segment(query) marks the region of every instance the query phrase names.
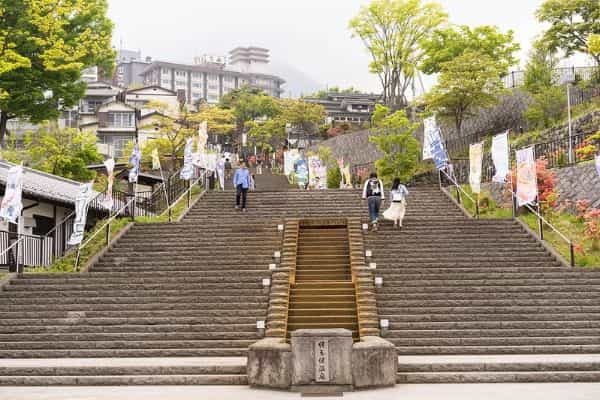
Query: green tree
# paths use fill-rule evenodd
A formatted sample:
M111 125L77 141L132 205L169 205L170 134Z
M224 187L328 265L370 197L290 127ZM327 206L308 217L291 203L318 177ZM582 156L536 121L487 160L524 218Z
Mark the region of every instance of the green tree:
M591 55L595 57L600 57L600 34L591 34L588 38L588 50Z
M162 115L155 117L152 124L144 128L151 129L162 135L148 144L150 147L141 153L149 155L152 148L157 148L160 154L170 155L171 161L170 169L175 170L178 166L177 157L182 156L187 139L196 135L197 131L197 126L190 119L190 115L183 109L177 118ZM126 152L123 157L129 157L130 152Z
M359 90L352 87L353 86L344 89L340 89L338 86L334 86L325 90L321 90L311 95L305 97L307 97L323 99L327 98L329 94L337 93L342 94L359 94L363 93Z
M251 121L246 123L246 127L248 134L249 140L257 146L256 147L265 151L271 152L282 142L285 137L285 121L279 117L275 118L269 119L262 121Z
M447 15L439 4L433 2L425 3L420 0L373 0L370 4L362 8L358 15L350 21L350 28L354 36L360 37L371 55L370 71L378 76L383 89L383 102L392 108L396 109L407 104L405 93L412 83L416 73L416 68L421 62L423 55L420 43L429 37L433 31L447 21Z
M196 123L200 123L206 120L208 127L208 134L226 135L234 132L236 128L235 116L232 110L219 107L220 106L201 105L198 112L190 116L190 120Z
M438 82L425 97L425 101L429 110L443 117L447 117L453 120L458 135L461 135L463 122L468 116L475 115L476 110L493 106L498 102L498 97L503 91L503 85L500 77L502 68L495 61L485 54L474 52L466 52L452 60L442 64Z
M589 53L588 52L588 38L593 34L600 34L600 1L596 0L545 0L535 14L540 22L551 24L549 28L544 34L543 39L548 44L550 48L555 50L562 49L567 57L577 52L587 53L595 60L596 64L600 66L600 53Z
M372 129L372 135L370 139L383 154L382 158L376 161L375 165L379 176L386 182L391 182L393 178L397 177L404 181L409 180L413 175L417 167L420 150L420 146L418 140L414 137L414 133L418 126L418 124L410 122L404 110L398 110L390 115L388 110L388 115L378 120L374 129ZM380 116L386 109L380 107L379 110Z
M261 118L268 118L276 116L280 113L279 105L273 97L269 96L261 90L252 88L246 86L239 89L236 89L226 94L221 98L220 105L222 108L231 110L235 117L237 133L241 135L246 123Z
M73 129L61 129L51 125L46 125L36 132L28 132L25 136L25 145L19 157L30 167L59 176L80 181L89 181L95 177L95 172L88 169L88 165L100 162L102 158L97 149L96 138L94 134Z
M566 112L566 96L564 87L555 86L555 80L554 71L557 66L559 61L554 51L549 48L545 42L541 41L536 41L531 52L530 57L525 70L525 77L524 88L532 95L532 101L525 113L529 127L535 129L545 129L561 119Z
M56 118L60 115L60 106L71 107L83 96L86 84L80 81L81 71L86 67L97 66L109 74L112 70L114 61L114 52L111 48L111 39L113 26L107 15L107 0L4 0L0 5L0 141L4 142L8 120L16 117L26 118L35 123Z
M537 40L534 44L530 54L528 62L525 69L524 82L524 87L530 94L537 94L555 85L554 69L558 66L559 60L555 52L548 47L545 42Z
M463 25L437 30L428 39L421 41L425 52L425 57L421 65L422 70L428 74L440 73L443 64L452 60L466 52L475 52L486 55L497 64L501 73L506 73L509 67L517 63L514 53L520 49L520 45L514 42L514 34L512 30L503 33L495 26L479 26L472 29L468 26Z
M309 133L313 133L318 129L318 125L324 121L326 116L325 108L320 105L303 101L303 100L283 99L279 101L281 113L279 117L285 121L285 123L289 123L296 127L300 127Z

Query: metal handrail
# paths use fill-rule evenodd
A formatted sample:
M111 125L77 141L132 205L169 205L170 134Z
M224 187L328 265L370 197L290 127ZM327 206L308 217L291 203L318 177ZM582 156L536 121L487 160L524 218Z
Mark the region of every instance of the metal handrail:
M475 204L475 213L474 217L479 218L479 201L474 199L463 189L459 185L454 178L450 177L444 170L439 170L439 179L440 189L442 186L441 174L443 173L447 178L455 187L457 191L457 200L460 205L461 203L461 198L460 193L463 194Z
M540 211L540 206L539 201L537 206L538 210L537 212L531 205L527 204L523 206L530 210L538 219L538 231L540 238L540 240L545 241L544 236L543 225L545 224L551 228L562 240L566 242L569 247L570 253L570 263L571 267L575 267L575 258L574 245L571 239L570 239L557 228L541 215ZM513 203L513 207L515 207L517 198L515 193L511 190L512 199Z
M191 182L186 190L174 201L173 201L169 203L167 208L158 216L163 216L166 212L169 212L169 217L171 220L171 210L178 202L182 200L184 196L188 195L188 207L190 206L190 202L191 192L192 188L196 185L203 179L206 177L206 172L202 170L199 177L194 181L188 181Z

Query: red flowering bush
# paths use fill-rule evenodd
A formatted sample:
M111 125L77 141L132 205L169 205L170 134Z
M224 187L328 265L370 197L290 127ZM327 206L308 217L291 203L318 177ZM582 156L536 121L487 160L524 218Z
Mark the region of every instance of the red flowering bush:
M583 200L578 200L575 204L576 213L577 219L581 222L585 221L584 220L585 215L589 209L591 204L589 200L581 199Z
M591 246L592 250L596 250L600 249L600 209L592 208L587 211L584 215L584 222L585 226L584 233L585 237L591 241Z
M336 126L336 127L329 128L327 131L327 136L331 138L334 137L341 135L345 131L341 128Z

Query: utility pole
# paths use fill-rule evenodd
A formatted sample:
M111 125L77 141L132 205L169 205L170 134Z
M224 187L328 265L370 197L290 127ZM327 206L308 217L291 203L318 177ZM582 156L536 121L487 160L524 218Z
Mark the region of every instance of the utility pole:
M572 124L571 111L570 90L570 84L568 81L567 86L567 95L568 117L568 131L569 137L568 152L568 156L569 164L573 164L573 159L572 138Z

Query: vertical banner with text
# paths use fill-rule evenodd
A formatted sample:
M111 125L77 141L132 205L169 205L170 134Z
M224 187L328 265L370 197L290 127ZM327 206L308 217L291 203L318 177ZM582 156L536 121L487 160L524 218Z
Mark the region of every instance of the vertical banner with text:
M534 204L538 195L537 184L535 159L533 147L529 147L516 152L517 171L517 190L516 194L518 206L522 206L528 204Z
M508 131L507 132L494 136L492 141L491 154L495 169L495 174L491 181L501 183L505 183L509 170L509 154Z
M482 164L483 158L484 142L478 142L480 143L471 144L469 150L470 167L469 180L470 186L473 193L479 194L481 191L481 186Z

